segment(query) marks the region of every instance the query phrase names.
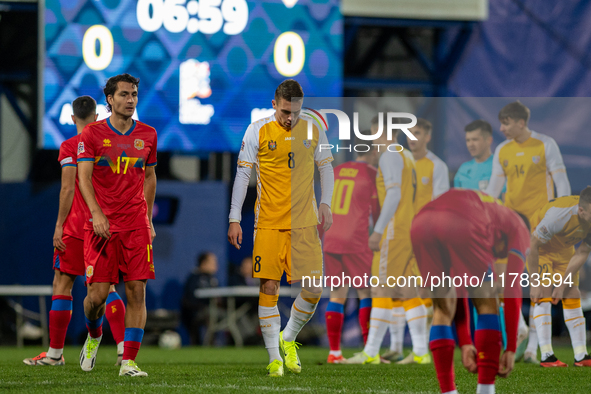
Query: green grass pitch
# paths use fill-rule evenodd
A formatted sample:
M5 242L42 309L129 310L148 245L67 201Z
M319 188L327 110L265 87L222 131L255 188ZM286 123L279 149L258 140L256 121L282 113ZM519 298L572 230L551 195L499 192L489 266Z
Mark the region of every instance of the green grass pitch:
M29 393L64 392L136 392L141 393L164 392L226 392L230 393L249 392L382 393L439 393L433 366L361 365L326 365L327 348L302 347L299 352L303 368L300 376L287 372L283 378L269 378L265 377L267 356L264 348L185 348L178 350L166 350L153 347L145 347L141 349L137 359L138 365L150 375L146 378L118 377L118 367L114 366L116 352L114 347L102 346L99 351L96 366L92 372L83 372L78 365L79 347L67 347L65 351L66 367L33 367L22 364L22 358L35 356L43 350L35 346L23 349L0 347L0 392L25 392ZM571 366L567 368L545 369L537 366L518 363L508 379L497 379L497 393L559 393L564 394L591 393L591 368L576 368L572 366L572 350L568 348L557 348L556 355ZM476 393L477 376L470 374L460 366L459 354L456 350L456 381L460 393ZM354 350L344 350L345 356L351 356Z

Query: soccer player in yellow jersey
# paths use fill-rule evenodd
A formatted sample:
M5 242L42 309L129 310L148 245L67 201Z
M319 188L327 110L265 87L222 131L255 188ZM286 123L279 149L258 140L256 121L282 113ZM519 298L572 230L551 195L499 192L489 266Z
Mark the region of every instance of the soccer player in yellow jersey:
M285 271L289 282L301 280L303 276L322 279L323 271L322 251L317 229L320 216L325 232L333 222L330 208L334 182L331 153L329 149L321 149L321 144L329 145L324 129L309 116L301 114L304 93L300 85L295 80L287 79L279 85L272 102L275 114L252 124L247 128L239 155L237 172L232 193L228 241L239 250L242 239L242 230L240 226L241 213L252 166L256 168L257 186L253 258L253 277L260 279L259 307L258 311L261 330L269 355L268 376L283 376L283 361L279 349L284 353L286 367L293 373L301 373L301 365L297 353L296 337L306 322L312 318L322 292L322 287L316 287L308 281L303 281L302 290L293 303L289 320L283 332L280 332L281 320L277 306L280 279ZM314 163L319 168L322 196L319 208L314 196ZM312 123L313 139L308 139L308 123Z
M376 184L381 207L381 211L369 241L369 248L377 252L374 256L373 274L379 277L380 286L371 288L373 300L368 338L364 350L348 360L348 363L361 364L380 364L379 350L392 316L392 298L412 300L411 304L405 306L405 315L413 342L413 357L416 363L431 363L427 345L426 308L418 297L417 288L410 284L405 287L391 287L394 283L388 283L387 278L414 275L419 272L412 258L412 246L410 240L410 226L415 213L416 175L414 159L410 152L394 145L390 145L385 149L380 157ZM372 127L375 131L385 128L386 123L383 116L381 121L378 116L372 122ZM386 132L376 139L375 144L386 146L391 143L387 140Z
M499 197L506 180L507 188L504 205L530 218L534 212L544 206L550 199L554 198L554 184L556 188L558 197L571 195L571 189L561 154L557 144L551 137L533 131L528 128L528 123L530 116L530 110L520 102L516 101L507 105L501 109L498 117L501 123L500 129L507 139L496 148L493 160L493 170L489 184L485 192L495 197Z
M426 148L431 139L433 125L426 119L418 118L416 125L408 130L416 137L416 141L407 137L407 142L415 161L417 180L415 207L417 214L424 205L450 189L448 166L439 158ZM402 358L404 332L406 324L405 313L405 308L419 301L411 299L404 302L394 301L392 320L390 324L390 351L383 355L383 358L393 361ZM429 321L433 314L432 302L430 298L421 299L427 310L427 332L429 332ZM414 363L414 356L411 352L400 364ZM415 320L418 328L422 327L422 323ZM416 264L413 257L412 265Z
M554 184L559 197L571 195L571 189L561 154L556 142L552 138L528 129L528 123L530 116L530 110L520 102L516 101L507 105L500 110L498 117L501 123L500 131L508 138L495 149L492 173L486 193L498 198L506 181L505 205L530 219L535 211L543 207L550 199L554 198ZM535 330L529 332L529 342L523 359L527 362L537 363L536 357L537 349L536 333ZM536 327L532 314L533 304L530 309L529 326ZM523 325L520 321L520 330L523 331Z
M534 315L542 356L541 367L566 367L567 365L557 359L553 352L551 341L552 337L551 295L556 303L561 298L563 306L565 323L569 331L575 356L575 366L591 366L591 360L586 349L586 325L581 306L580 298L578 270L586 260L591 249L591 187L587 186L579 196L561 197L551 201L533 215L532 222L531 250L528 260L529 272L539 273L539 283L536 284L536 278L530 278L532 299L535 303ZM583 241L575 253L574 245ZM553 295L552 291L553 282L556 288Z

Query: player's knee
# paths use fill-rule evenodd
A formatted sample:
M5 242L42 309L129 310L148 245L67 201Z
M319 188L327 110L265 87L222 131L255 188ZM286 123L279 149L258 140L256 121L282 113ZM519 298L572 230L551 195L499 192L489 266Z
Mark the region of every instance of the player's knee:
M136 306L143 307L145 300L145 287L142 282L136 283L132 283L128 282L126 285L126 292L127 300L128 304L132 307Z
M71 295L72 286L74 281L67 276L69 275L64 274L57 270L56 269L52 285L53 295L64 295L68 296Z
M266 281L261 281L260 288L260 292L264 294L273 295L278 294L279 288L279 283L276 281L272 280L268 280Z

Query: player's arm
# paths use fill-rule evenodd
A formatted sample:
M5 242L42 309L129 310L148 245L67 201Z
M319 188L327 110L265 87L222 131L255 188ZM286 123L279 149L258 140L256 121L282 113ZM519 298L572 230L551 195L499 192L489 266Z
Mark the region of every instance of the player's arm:
M58 215L53 238L53 246L59 250L63 251L67 248L62 239L63 235L63 225L71 209L75 193L76 169L76 165L65 164L62 168L61 184Z
M102 211L96 199L94 188L92 184L92 175L94 167L94 161L84 161L81 159L78 160L78 174L80 191L92 215L93 229L96 235L103 238L109 238L110 236L108 220Z
M571 186L566 172L566 168L564 164L563 159L557 144L554 139L550 139L544 142L547 168L551 175L556 187L557 197L567 196L571 195Z
M240 225L242 208L247 192L252 168L257 159L259 147L259 133L252 123L247 129L244 137L238 159L238 164L232 192L229 220L228 240L235 248L240 249L242 241L242 230Z
M552 303L556 305L560 301L562 300L564 292L570 284L564 283L567 281L571 282L576 273L578 273L589 257L591 250L591 234L586 240L581 243L570 260L566 270L565 275L562 279L562 285L554 288L552 295Z
M144 194L147 205L147 214L150 226L152 242L156 235L154 227L152 220L153 213L153 209L155 197L157 184L157 179L155 171L155 166L146 166L145 171L144 190Z
M448 191L450 187L449 175L449 171L447 165L442 161L437 161L434 166L433 175L433 190L432 199L436 198L440 195Z
M505 184L506 178L505 174L499 160L499 157L501 146L498 146L495 150L493 158L493 164L491 176L489 183L485 191L485 193L490 195L496 198L498 198L502 191Z
M404 164L400 155L384 154L380 158L380 162L379 167L382 172L386 193L378 220L374 226L374 231L369 239L369 248L374 251L379 251L379 243L386 227L395 214L401 199L402 168Z
M319 137L315 152L314 153L314 159L320 175L321 189L321 199L319 207L319 218L323 226L323 230L326 231L331 227L333 220L331 210L331 204L334 186L334 171L331 163L333 159L330 148L321 150L321 146L328 146L328 140L325 131L320 127L318 127Z

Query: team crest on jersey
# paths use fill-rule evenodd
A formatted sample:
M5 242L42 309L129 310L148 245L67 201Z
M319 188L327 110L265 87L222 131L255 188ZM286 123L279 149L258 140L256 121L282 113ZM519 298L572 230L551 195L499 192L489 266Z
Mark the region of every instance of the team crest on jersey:
M139 150L145 149L144 148L144 141L140 139L136 139L134 142L134 147Z
M304 147L305 145L306 149L310 149L310 148L312 145L312 140L304 140Z
M78 155L80 155L80 154L85 152L84 143L85 142L79 142L77 152Z
M546 237L550 237L550 233L546 226L541 226L539 230L541 234L545 236Z
M508 160L504 160L503 164L505 168L506 167L507 167L509 163Z
M88 266L86 270L86 274L87 278L91 278L93 275L93 266Z
M108 139L104 139L103 142L103 147L111 147L111 141Z
M269 140L271 141L268 142L268 149L272 151L276 149L277 145L276 141Z
M422 182L425 186L426 185L429 183L429 177L425 177L427 176L423 177L422 178Z
M534 156L533 155L532 160L534 164L538 164L540 161L540 156Z

